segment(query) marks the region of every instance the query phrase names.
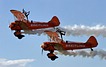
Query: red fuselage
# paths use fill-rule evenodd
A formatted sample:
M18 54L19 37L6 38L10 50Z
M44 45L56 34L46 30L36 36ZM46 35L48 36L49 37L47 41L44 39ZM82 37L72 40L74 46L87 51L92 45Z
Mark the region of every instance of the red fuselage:
M55 50L70 50L83 49L96 47L98 44L98 43L95 37L93 36L91 36L88 40L88 41L84 43L80 42L73 42L65 41L67 42L63 41L59 42L61 43L51 42L44 42L42 46L41 46L44 50L48 51Z
M9 27L10 28L12 29L10 30L33 30L37 29L48 28L52 27L59 26L60 23L58 18L55 16L48 22L36 22L30 21L32 22L25 20L26 21L21 21L17 20L17 21L11 23Z

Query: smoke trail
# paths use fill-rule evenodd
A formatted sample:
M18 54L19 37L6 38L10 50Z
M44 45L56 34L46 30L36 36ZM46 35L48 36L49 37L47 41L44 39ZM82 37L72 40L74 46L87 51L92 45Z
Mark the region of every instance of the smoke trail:
M64 51L60 50L59 52L55 52L55 54L58 54L67 56L71 56L76 57L76 56L89 57L93 58L97 56L101 58L101 59L105 59L106 61L106 51L104 50L100 50L88 51L83 50L79 51Z
M74 36L79 36L88 35L86 36L90 35L99 36L100 35L104 37L106 37L106 26L102 25L91 26L79 25L72 25L74 26L70 26L58 27L57 28L63 31L65 31L67 36L71 35ZM55 33L56 29L54 28L46 28L42 29L30 30L23 30L25 31L21 33L27 34L31 34L35 35L36 34L40 35L46 33L44 32L45 30L54 31Z
M85 35L93 35L97 36L102 35L100 36L106 37L106 26L102 25L91 26L79 25L76 25L72 26L68 26L60 27L58 28L64 31L66 31L66 35L80 36Z
M53 28L43 28L45 29L41 29L29 30L25 30L21 33L26 34L33 35L37 34L39 37L41 34L45 34L46 29L47 31L51 31L55 32L56 30Z

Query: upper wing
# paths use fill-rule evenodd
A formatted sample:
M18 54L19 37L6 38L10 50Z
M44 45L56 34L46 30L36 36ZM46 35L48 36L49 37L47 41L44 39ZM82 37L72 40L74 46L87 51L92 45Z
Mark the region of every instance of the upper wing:
M17 10L10 10L11 13L19 20L24 20L25 16L23 13Z
M49 36L51 40L57 42L61 42L62 41L59 37L59 35L55 32L49 31L45 31L48 36Z

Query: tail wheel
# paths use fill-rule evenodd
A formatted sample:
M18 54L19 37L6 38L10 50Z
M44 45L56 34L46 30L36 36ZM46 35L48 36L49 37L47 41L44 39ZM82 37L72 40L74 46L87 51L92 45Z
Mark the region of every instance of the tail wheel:
M91 50L92 51L93 51L92 47Z

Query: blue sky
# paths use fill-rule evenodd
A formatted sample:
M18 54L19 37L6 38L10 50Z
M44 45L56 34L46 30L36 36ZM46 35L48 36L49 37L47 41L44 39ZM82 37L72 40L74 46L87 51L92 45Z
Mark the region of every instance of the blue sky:
M20 60L24 59L26 62L23 61L23 63L26 63L31 62L27 65L25 65L25 67L35 67L35 66L44 67L48 67L52 66L57 67L66 67L64 66L70 67L68 66L77 67L93 67L91 66L98 67L105 67L106 65L106 60L102 60L98 57L92 58L85 58L78 56L76 57L59 55L59 58L54 61L52 61L49 59L48 59L46 55L48 53L46 52L43 53L45 54L41 55L41 50L40 46L44 41L48 41L47 36L43 35L40 36L36 35L25 35L25 36L22 40L18 40L13 34L13 30L12 32L8 27L10 23L14 21L14 17L13 16L10 12L11 9L22 10L23 8L28 11L31 11L29 18L30 20L41 21L49 21L53 16L57 16L60 20L61 23L60 26L72 25L71 26L76 24L79 25L94 26L99 24L102 25L106 25L106 0L0 0L0 26L1 33L0 31L0 59L1 57L0 62L3 58L7 59L4 61L10 61L10 60L14 62L14 60ZM97 38L99 45L95 48L93 49L106 49L106 38L101 36L99 36L95 38ZM65 40L80 41L85 42L89 37L90 36L86 36L76 37L70 35L69 37L65 37ZM30 59L34 59L36 61L34 61ZM19 64L15 64L18 65L21 67ZM14 67L12 66L10 65L11 66L9 67ZM0 66L1 67L3 67L4 66ZM26 60L29 59L31 60ZM2 63L1 61L0 63Z

